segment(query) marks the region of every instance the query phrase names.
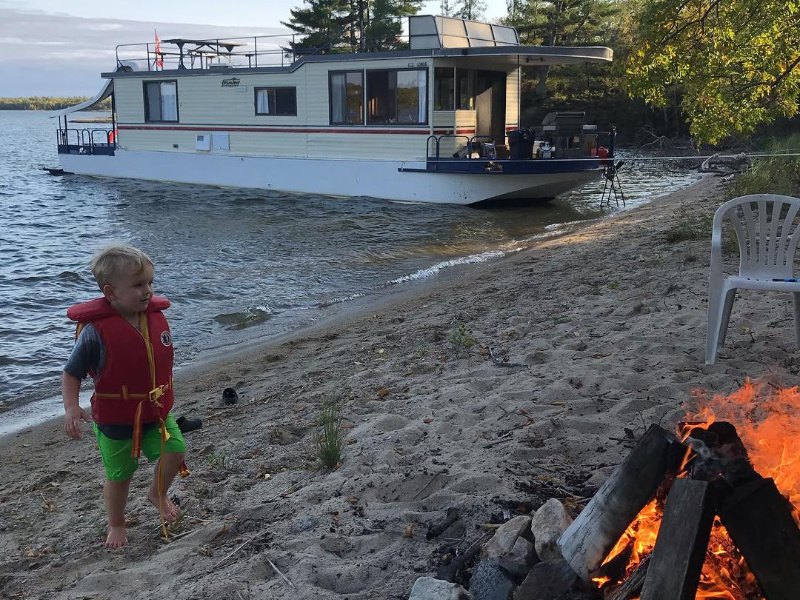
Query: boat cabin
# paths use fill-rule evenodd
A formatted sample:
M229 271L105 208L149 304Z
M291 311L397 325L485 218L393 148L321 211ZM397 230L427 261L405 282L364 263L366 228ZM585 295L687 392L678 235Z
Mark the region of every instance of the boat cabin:
M512 27L437 16L410 16L407 49L377 52L323 53L319 50L295 50L298 46L286 35L227 40L168 39L161 42L117 46L117 69L102 76L110 81L98 97L113 96L115 123L111 141L101 133L61 128L60 152L111 153L114 148L167 152L227 153L315 158L356 158L417 160L479 157L489 154L499 159L510 157L508 132L520 128L520 69L522 65L611 60L611 51L606 48L522 47ZM543 124L541 135L531 134L531 159L541 143L556 149L558 122ZM574 145L589 152L597 145L595 131L583 130L584 123L570 123L570 137L588 135L587 140ZM61 112L66 120L69 109Z

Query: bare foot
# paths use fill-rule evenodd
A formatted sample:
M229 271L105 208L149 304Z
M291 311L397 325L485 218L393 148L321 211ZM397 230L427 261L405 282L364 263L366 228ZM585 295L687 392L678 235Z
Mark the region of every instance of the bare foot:
M105 544L109 548L119 548L125 546L128 542L126 534L126 528L123 526L117 526L115 527L109 527L109 532Z
M171 523L177 520L180 515L180 509L166 496L162 497L160 501L158 495L151 492L148 495L149 501L159 510L164 520Z

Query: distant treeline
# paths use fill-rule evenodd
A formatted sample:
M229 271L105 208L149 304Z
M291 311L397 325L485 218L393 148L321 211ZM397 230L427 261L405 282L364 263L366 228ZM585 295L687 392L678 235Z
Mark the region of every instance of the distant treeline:
M89 97L47 97L36 96L32 97L8 98L0 98L0 110L57 110L78 104L86 101L90 99ZM111 110L111 102L109 97L96 106L95 110Z

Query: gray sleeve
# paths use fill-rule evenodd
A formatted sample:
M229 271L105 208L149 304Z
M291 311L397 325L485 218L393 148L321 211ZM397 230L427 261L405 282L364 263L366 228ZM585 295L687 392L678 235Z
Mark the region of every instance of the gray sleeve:
M91 369L97 376L104 366L105 358L105 346L96 328L89 322L81 331L76 341L71 354L63 370L81 380L86 378Z

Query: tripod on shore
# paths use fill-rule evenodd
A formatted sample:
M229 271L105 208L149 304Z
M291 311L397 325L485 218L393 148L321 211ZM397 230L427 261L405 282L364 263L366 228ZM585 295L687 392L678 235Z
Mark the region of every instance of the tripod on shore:
M613 162L604 167L603 176L605 180L600 202L601 206L605 205L610 206L611 197L613 196L617 207L619 207L619 200L622 199L622 205L625 206L625 199L618 173L625 161L620 161L615 164ZM608 189L608 197L605 196Z

